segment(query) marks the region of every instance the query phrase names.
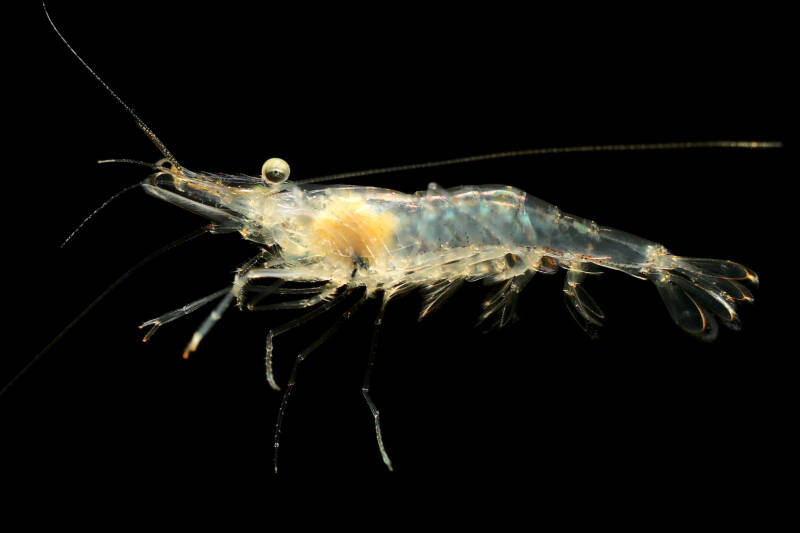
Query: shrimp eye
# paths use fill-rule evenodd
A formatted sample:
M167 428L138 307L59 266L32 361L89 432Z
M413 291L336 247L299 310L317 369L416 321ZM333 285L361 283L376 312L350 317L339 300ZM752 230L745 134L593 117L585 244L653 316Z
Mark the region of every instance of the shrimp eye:
M270 158L263 164L261 174L263 179L271 183L282 183L288 179L290 172L290 168L287 162L279 158Z

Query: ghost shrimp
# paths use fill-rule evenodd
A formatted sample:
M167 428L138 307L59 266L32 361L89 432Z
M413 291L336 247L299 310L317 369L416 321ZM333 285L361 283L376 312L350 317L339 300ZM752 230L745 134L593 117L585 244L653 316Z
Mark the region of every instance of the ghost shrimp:
M683 257L670 253L663 245L562 212L559 208L513 187L497 185L471 185L446 189L432 182L426 190L410 193L375 187L322 184L327 181L398 170L410 170L496 158L546 153L632 149L674 149L699 147L770 148L778 143L724 142L679 143L524 150L290 182L288 164L278 158L266 161L259 176L226 175L192 171L182 165L139 117L94 73L53 26L68 48L128 112L165 158L154 164L126 160L154 170L141 184L146 193L210 220L205 232L237 233L260 248L260 252L237 270L231 285L142 324L148 340L161 326L212 304L214 308L192 336L183 354L187 358L232 305L249 310L306 310L304 314L266 332L266 379L273 390L280 388L272 366L274 338L329 312L339 317L330 328L296 356L284 390L275 427L273 460L276 470L282 424L301 364L370 299L381 299L361 392L373 417L378 449L387 468L393 468L382 437L380 413L370 395L371 377L376 358L375 342L389 301L417 288L424 295L420 318L430 315L466 282L480 281L497 287L481 306L478 321L492 327L504 327L514 319L518 296L537 273L552 274L562 269L567 271L563 291L568 310L584 330L593 337L606 316L581 283L586 275L602 269L616 270L655 284L673 321L688 334L709 342L718 335L718 322L734 330L740 327L736 304L754 300L747 285L757 285L757 275L745 266L724 260Z
M674 322L687 333L709 342L718 334L718 322L736 331L740 324L735 304L754 300L746 285L757 285L757 275L743 265L724 260L681 257L670 253L663 245L562 212L559 208L510 186L467 186L445 189L432 183L427 190L409 194L383 188L341 185L328 186L288 181L288 164L275 158L266 162L261 177L231 176L194 172L163 159L143 185L147 193L211 219L215 231L238 231L244 238L262 246L264 251L239 269L232 286L144 324L157 327L219 298L219 303L190 340L183 357L196 350L203 337L233 302L248 310L309 309L308 313L267 333L267 380L274 389L279 389L272 370L272 342L274 337L342 304L352 293L360 292L331 329L296 357L282 401L275 432L275 466L283 417L302 362L369 298L382 295L377 327L390 299L415 288L423 291L422 319L442 304L462 283L481 280L499 287L485 302L478 321L500 328L512 321L518 296L535 274L567 270L563 291L569 311L583 329L593 336L605 315L581 285L585 274L601 268L620 271L655 284ZM392 468L381 434L379 412L369 396L370 374L376 354L372 349L362 391L372 413L380 451L386 466ZM297 299L270 304L259 303L272 293L300 295ZM295 288L283 286L295 283L310 284Z

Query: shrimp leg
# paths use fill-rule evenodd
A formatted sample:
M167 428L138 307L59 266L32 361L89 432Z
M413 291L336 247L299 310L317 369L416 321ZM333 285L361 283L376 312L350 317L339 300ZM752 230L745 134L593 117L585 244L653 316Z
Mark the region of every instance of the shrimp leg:
M569 265L563 290L565 305L576 322L592 339L598 339L598 328L603 326L604 314L598 305L581 284L586 274L599 273L592 270L594 266L589 263L578 263Z
M247 305L248 310L254 310L259 302L271 295L277 292L280 293L280 287L285 283L281 280L279 280L274 283L268 286L261 288L250 288L248 292L254 292L259 294L250 301Z
M188 359L191 353L195 351L204 337L214 325L218 322L233 300L236 295L236 291L232 287L201 324L192 336L182 355L183 359Z
M148 326L151 326L142 340L146 342L150 339L161 326L168 323L188 315L203 306L221 297L231 289L227 287L211 294L158 317L142 323L139 327L141 329Z
M234 299L241 301L242 296L246 290L251 278L250 273L256 270L264 270L252 268L264 254L259 253L239 269L234 279L232 286L218 304L201 324L192 336L182 355L183 359L188 359L191 353L196 351L201 341L214 325L219 321ZM194 306L198 302L194 302L188 306ZM218 292L211 296L218 297Z
M338 286L334 286L331 283L332 286L320 289L319 294L311 297L293 301L276 303L257 306L249 304L248 309L256 311L267 310L275 310L298 309L308 308L326 300L332 296L339 288Z
M267 381L272 389L277 390L281 390L275 381L272 361L273 355L273 341L275 337L307 322L322 314L342 301L338 298L334 298L325 302L309 312L301 316L269 330L266 340L266 356L265 361Z
M276 279L280 279L286 281L315 282L326 282L332 279L328 276L321 276L312 274L301 268L253 268L247 272L247 277L248 281L267 278Z
M275 426L274 441L274 454L273 459L274 469L277 474L278 455L282 425L288 403L296 383L298 369L300 365L306 358L311 353L321 345L337 331L345 321L349 319L367 299L368 293L365 291L354 304L351 305L335 323L309 346L303 350L296 356L295 360L286 389L283 395ZM344 290L340 297L343 297L350 293L350 290Z
M389 297L384 292L384 297L375 320L369 356L362 387L362 393L365 399L374 419L377 442L381 456L388 469L393 472L392 464L384 446L380 424L380 414L369 393L371 381L372 371L374 366L379 334Z

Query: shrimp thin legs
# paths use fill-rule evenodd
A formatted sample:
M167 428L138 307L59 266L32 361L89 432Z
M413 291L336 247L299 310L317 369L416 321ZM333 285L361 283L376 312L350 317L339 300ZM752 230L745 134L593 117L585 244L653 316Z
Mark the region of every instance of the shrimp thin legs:
M256 288L249 288L248 291L258 294L248 302L246 306L248 310L256 310L257 304L271 295L279 291L284 282L279 280L274 283L266 287Z
M256 311L271 310L303 309L316 305L329 299L339 288L333 285L332 287L320 290L319 294L311 297L293 301L255 306L248 306L248 309Z
M307 356L320 346L329 338L338 331L342 324L350 318L361 306L366 300L368 295L365 291L356 302L351 305L333 325L309 346L297 355L285 390L282 399L275 426L273 463L275 472L277 473L278 455L283 421L289 400L296 384L297 375L300 364L305 360ZM342 298L351 291L344 291L341 296Z
M205 336L221 318L224 313L230 306L234 299L239 299L246 290L249 280L248 274L252 271L253 266L263 255L263 253L259 253L240 268L231 287L207 317L201 324L192 336L182 355L183 359L188 359L191 353L196 351L200 343Z
M181 307L177 309L164 314L156 318L146 321L139 326L140 329L150 326L150 328L142 340L146 342L152 337L161 326L188 315L203 306L221 297L230 291L231 288L227 287Z
M385 294L375 320L369 356L362 386L362 393L366 401L374 420L377 441L382 459L389 471L393 471L392 463L385 449L380 424L380 414L369 393L373 368L375 361L375 357L377 350L377 343L384 316L388 298Z
M188 359L191 353L195 351L204 337L221 318L223 314L228 308L236 296L236 289L230 289L202 323L192 336L182 355L183 359Z
M269 330L266 340L266 354L265 363L267 380L271 388L277 391L280 389L275 380L272 361L273 357L273 346L274 338L281 334L291 330L306 323L329 310L341 302L341 299L336 297L319 305L309 312L283 324Z

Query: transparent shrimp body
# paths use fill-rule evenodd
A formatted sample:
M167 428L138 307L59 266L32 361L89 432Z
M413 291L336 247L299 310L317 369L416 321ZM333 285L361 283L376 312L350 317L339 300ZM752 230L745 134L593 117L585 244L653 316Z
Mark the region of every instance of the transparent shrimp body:
M516 298L535 273L567 269L564 291L568 309L589 334L603 322L603 313L580 284L585 273L599 267L615 269L656 284L674 321L687 332L710 341L717 333L715 316L734 329L739 326L735 303L753 299L743 282L758 282L755 274L738 264L722 260L685 258L672 255L661 245L568 214L519 190L502 186L468 186L445 190L435 185L413 195L374 187L309 185L340 178L428 168L525 155L617 150L664 150L705 147L726 148L778 148L778 142L713 141L527 149L398 166L325 177L298 183L288 183L289 168L282 160L267 160L259 177L198 173L184 168L149 127L135 114L74 50L53 23L44 6L48 21L65 46L131 117L165 158L155 165L129 160L156 170L142 185L149 194L210 219L213 233L236 232L263 247L259 254L239 268L231 285L142 324L150 327L146 340L161 326L216 301L214 308L193 335L183 354L188 357L233 301L248 309L309 309L306 313L268 331L266 341L266 379L273 388L279 388L272 370L272 349L274 337L301 325L342 303L357 288L366 288L331 327L296 355L275 426L274 457L276 468L282 422L300 364L371 296L382 293L383 300L377 315L362 392L373 417L380 452L386 467L393 468L383 444L378 411L369 394L377 335L388 301L395 295L418 287L425 294L421 318L430 313L464 282L481 280L499 287L484 303L480 318L501 327L512 320ZM0 393L4 391L125 276L97 298L15 377ZM290 299L261 306L256 303L277 292ZM262 288L258 280L274 281ZM281 286L303 281L300 287ZM164 248L177 246L183 239Z
M462 281L484 280L507 283L486 302L482 321L494 315L501 327L512 318L516 296L535 271L553 272L556 265L569 270L564 289L568 307L580 325L591 334L602 323L603 312L579 284L585 272L601 267L615 269L656 284L675 322L689 333L711 341L717 333L715 316L732 329L739 328L734 302L753 298L740 281L757 282L756 274L731 261L682 258L670 254L664 246L628 233L599 225L590 220L562 213L557 207L509 186L465 186L446 190L432 183L427 191L409 195L378 188L340 186L306 190L297 188L293 194L307 208L306 222L295 229L295 234L309 236L284 247L318 257L330 272L335 264L342 264L340 283L350 282L391 291L408 287L423 287L427 291L423 314L428 312Z
M238 230L245 238L278 250L278 257L248 268L242 283L260 278L276 278L285 281L322 282L326 288L308 305L324 300L341 287L365 286L369 295L381 290L390 295L418 287L426 291L422 315L429 313L464 281L506 282L485 303L481 321L493 317L500 327L512 319L517 294L535 272L553 272L559 267L569 270L564 289L569 310L590 335L603 321L603 312L580 285L583 274L602 266L655 282L675 323L692 334L709 341L717 335L715 316L731 328L739 328L735 302L753 298L740 281L757 282L756 274L731 261L684 258L671 255L663 245L565 213L554 206L513 187L495 185L469 186L444 189L432 183L427 190L409 194L376 187L303 185L248 177L198 174L182 169L166 169L148 180L145 186L150 193L213 219L220 228Z
M370 396L370 380L376 352L376 341L387 303L394 296L418 287L424 295L420 319L430 314L465 282L481 280L499 286L483 304L479 320L500 328L514 320L517 297L536 272L568 271L563 289L568 310L586 332L594 336L605 315L581 285L584 274L600 267L615 269L655 283L673 320L685 331L705 341L717 336L717 319L734 330L740 327L735 304L753 298L742 282L758 283L755 274L741 265L725 260L685 258L672 255L661 245L618 230L599 226L593 221L562 213L558 208L512 187L487 185L444 189L432 183L427 190L410 194L374 187L313 185L287 182L288 167L265 165L261 178L198 173L162 161L143 185L148 193L211 219L214 232L239 232L242 236L263 246L263 251L239 269L231 286L143 324L150 327L145 340L159 327L218 299L217 305L193 335L183 354L187 358L234 300L250 310L285 309L308 309L306 313L268 331L266 342L266 378L272 389L279 390L272 366L274 338L338 306L357 288L365 289L330 328L296 356L283 396L275 427L274 456L275 470L284 415L302 362L346 321L369 297L382 292L383 298L376 320L362 392L374 420L379 451L388 469L393 468L383 442L378 410ZM301 296L293 300L257 305L272 293ZM300 281L304 287L282 287ZM260 280L273 281L261 287Z

